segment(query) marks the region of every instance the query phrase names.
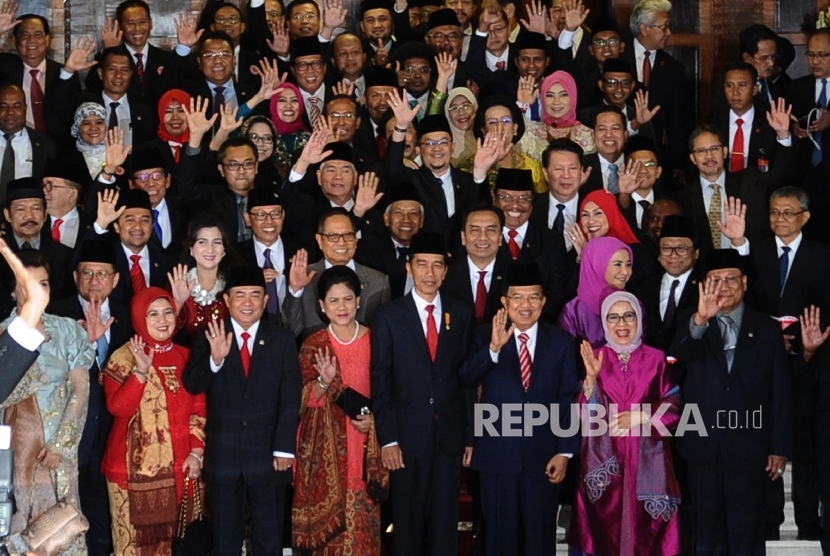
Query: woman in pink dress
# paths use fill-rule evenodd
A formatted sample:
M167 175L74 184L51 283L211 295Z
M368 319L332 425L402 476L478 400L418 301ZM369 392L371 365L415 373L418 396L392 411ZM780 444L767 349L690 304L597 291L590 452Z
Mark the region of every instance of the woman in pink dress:
M663 434L675 427L679 419L679 389L668 373L664 353L642 344L642 314L640 304L633 294L621 291L609 294L602 303L601 314L606 340L606 345L595 351L587 341L582 342L581 352L586 371L583 389L577 401L583 404L602 405L606 410L608 429L601 435L583 430L577 491L568 539L572 554L587 554L609 556L675 555L680 553L680 530L679 517L680 491L674 474L670 444ZM583 416L588 410L589 405L583 405Z

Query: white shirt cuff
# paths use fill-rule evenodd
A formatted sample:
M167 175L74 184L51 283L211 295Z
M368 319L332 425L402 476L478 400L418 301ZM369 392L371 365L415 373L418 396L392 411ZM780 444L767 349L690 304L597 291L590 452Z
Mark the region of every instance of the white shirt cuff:
M740 256L748 256L750 253L750 243L748 239L740 246L736 246L730 243L733 250L737 251Z
M394 11L397 13L402 13L407 10L408 10L408 5L403 9L402 10L398 10L398 8L396 2L393 6Z
M45 338L41 332L34 328L30 328L24 320L18 316L8 326L7 330L12 339L29 351L36 351L40 345L44 342Z
M297 172L292 168L289 175L289 182L294 183L295 183L303 179L305 174L301 174Z
M69 72L62 68L60 72L60 79L65 80L69 80L75 74L70 72Z
M108 230L103 228L96 222L94 222L93 227L93 228L98 235L102 235L108 233Z
M391 447L399 445L398 444L398 442L394 442L387 444L381 447L384 448Z
M296 457L294 456L296 455L278 451L274 451L273 454L274 457L286 458L290 458L292 459Z
M304 288L302 288L296 292L292 291L292 289L289 285L288 290L288 291L292 297L298 298L302 297L304 290Z
M486 177L479 180L480 179L474 179L474 183L476 184L480 184L484 183L487 179L487 177Z
M575 33L574 31L570 31L563 28L558 39L558 45L562 50L572 48L573 45Z
M489 33L486 33L476 29L475 34L480 37L488 37Z
M327 43L331 42L331 39L328 39L319 34L319 32L317 37L319 42L323 43Z
M97 180L98 181L105 184L110 185L114 184L116 181L115 176L113 176L109 178L104 177L103 173L99 173Z
M181 44L177 44L175 48L175 51L177 55L184 57L188 56L192 50L191 47Z
M211 355L209 358L210 366L210 368L212 372L216 373L220 371L224 363L224 360L218 365L215 364Z
M570 459L574 456L573 455L572 453L561 453L556 455L561 456L563 456L569 459Z
M499 356L499 352L496 352L492 350L489 350L489 352L491 359L493 362L494 363L498 363Z
M256 8L260 7L264 5L264 0L251 0L250 5L251 8Z
M792 135L790 134L789 133L787 137L783 139L777 138L777 142L781 145L785 147L790 147L792 144Z

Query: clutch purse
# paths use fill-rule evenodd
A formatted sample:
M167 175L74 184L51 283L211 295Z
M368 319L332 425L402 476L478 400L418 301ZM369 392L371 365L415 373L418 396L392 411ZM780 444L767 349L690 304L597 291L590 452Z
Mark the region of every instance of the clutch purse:
M336 402L343 410L346 415L352 419L356 419L357 416L371 413L371 399L361 394L352 388L346 387L337 399Z
M39 556L58 556L68 549L76 539L85 533L89 528L89 523L80 511L70 503L63 499L59 499L56 487L55 491L57 502L45 512L32 521L31 516L31 499L29 514L28 525L21 535L31 551ZM40 464L34 468L36 474Z
M173 542L172 551L173 556L207 556L213 548L211 524L204 514L201 497L201 491L198 484L188 476L185 476L184 489L179 516L177 535ZM188 510L187 508L192 487L194 508L193 520L190 524L186 524Z

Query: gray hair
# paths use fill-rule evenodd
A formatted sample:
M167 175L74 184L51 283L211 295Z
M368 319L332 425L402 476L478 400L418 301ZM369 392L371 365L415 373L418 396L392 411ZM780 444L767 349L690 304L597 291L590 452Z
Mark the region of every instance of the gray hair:
M672 3L668 0L641 0L634 8L630 17L630 29L634 37L640 36L640 25L653 25L659 12L670 12L672 8Z
M785 186L774 190L770 197L770 202L776 199L783 198L793 198L797 200L802 211L806 211L809 210L809 198L806 192L799 188L794 186Z

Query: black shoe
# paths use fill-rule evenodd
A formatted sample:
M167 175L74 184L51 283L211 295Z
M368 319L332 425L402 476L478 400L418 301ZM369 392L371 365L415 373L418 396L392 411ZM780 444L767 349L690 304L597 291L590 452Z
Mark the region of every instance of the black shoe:
M780 541L780 534L778 526L768 526L766 532L766 536L765 540L770 541Z
M812 541L818 541L821 539L821 535L822 531L820 527L816 525L810 525L798 529L797 540Z

